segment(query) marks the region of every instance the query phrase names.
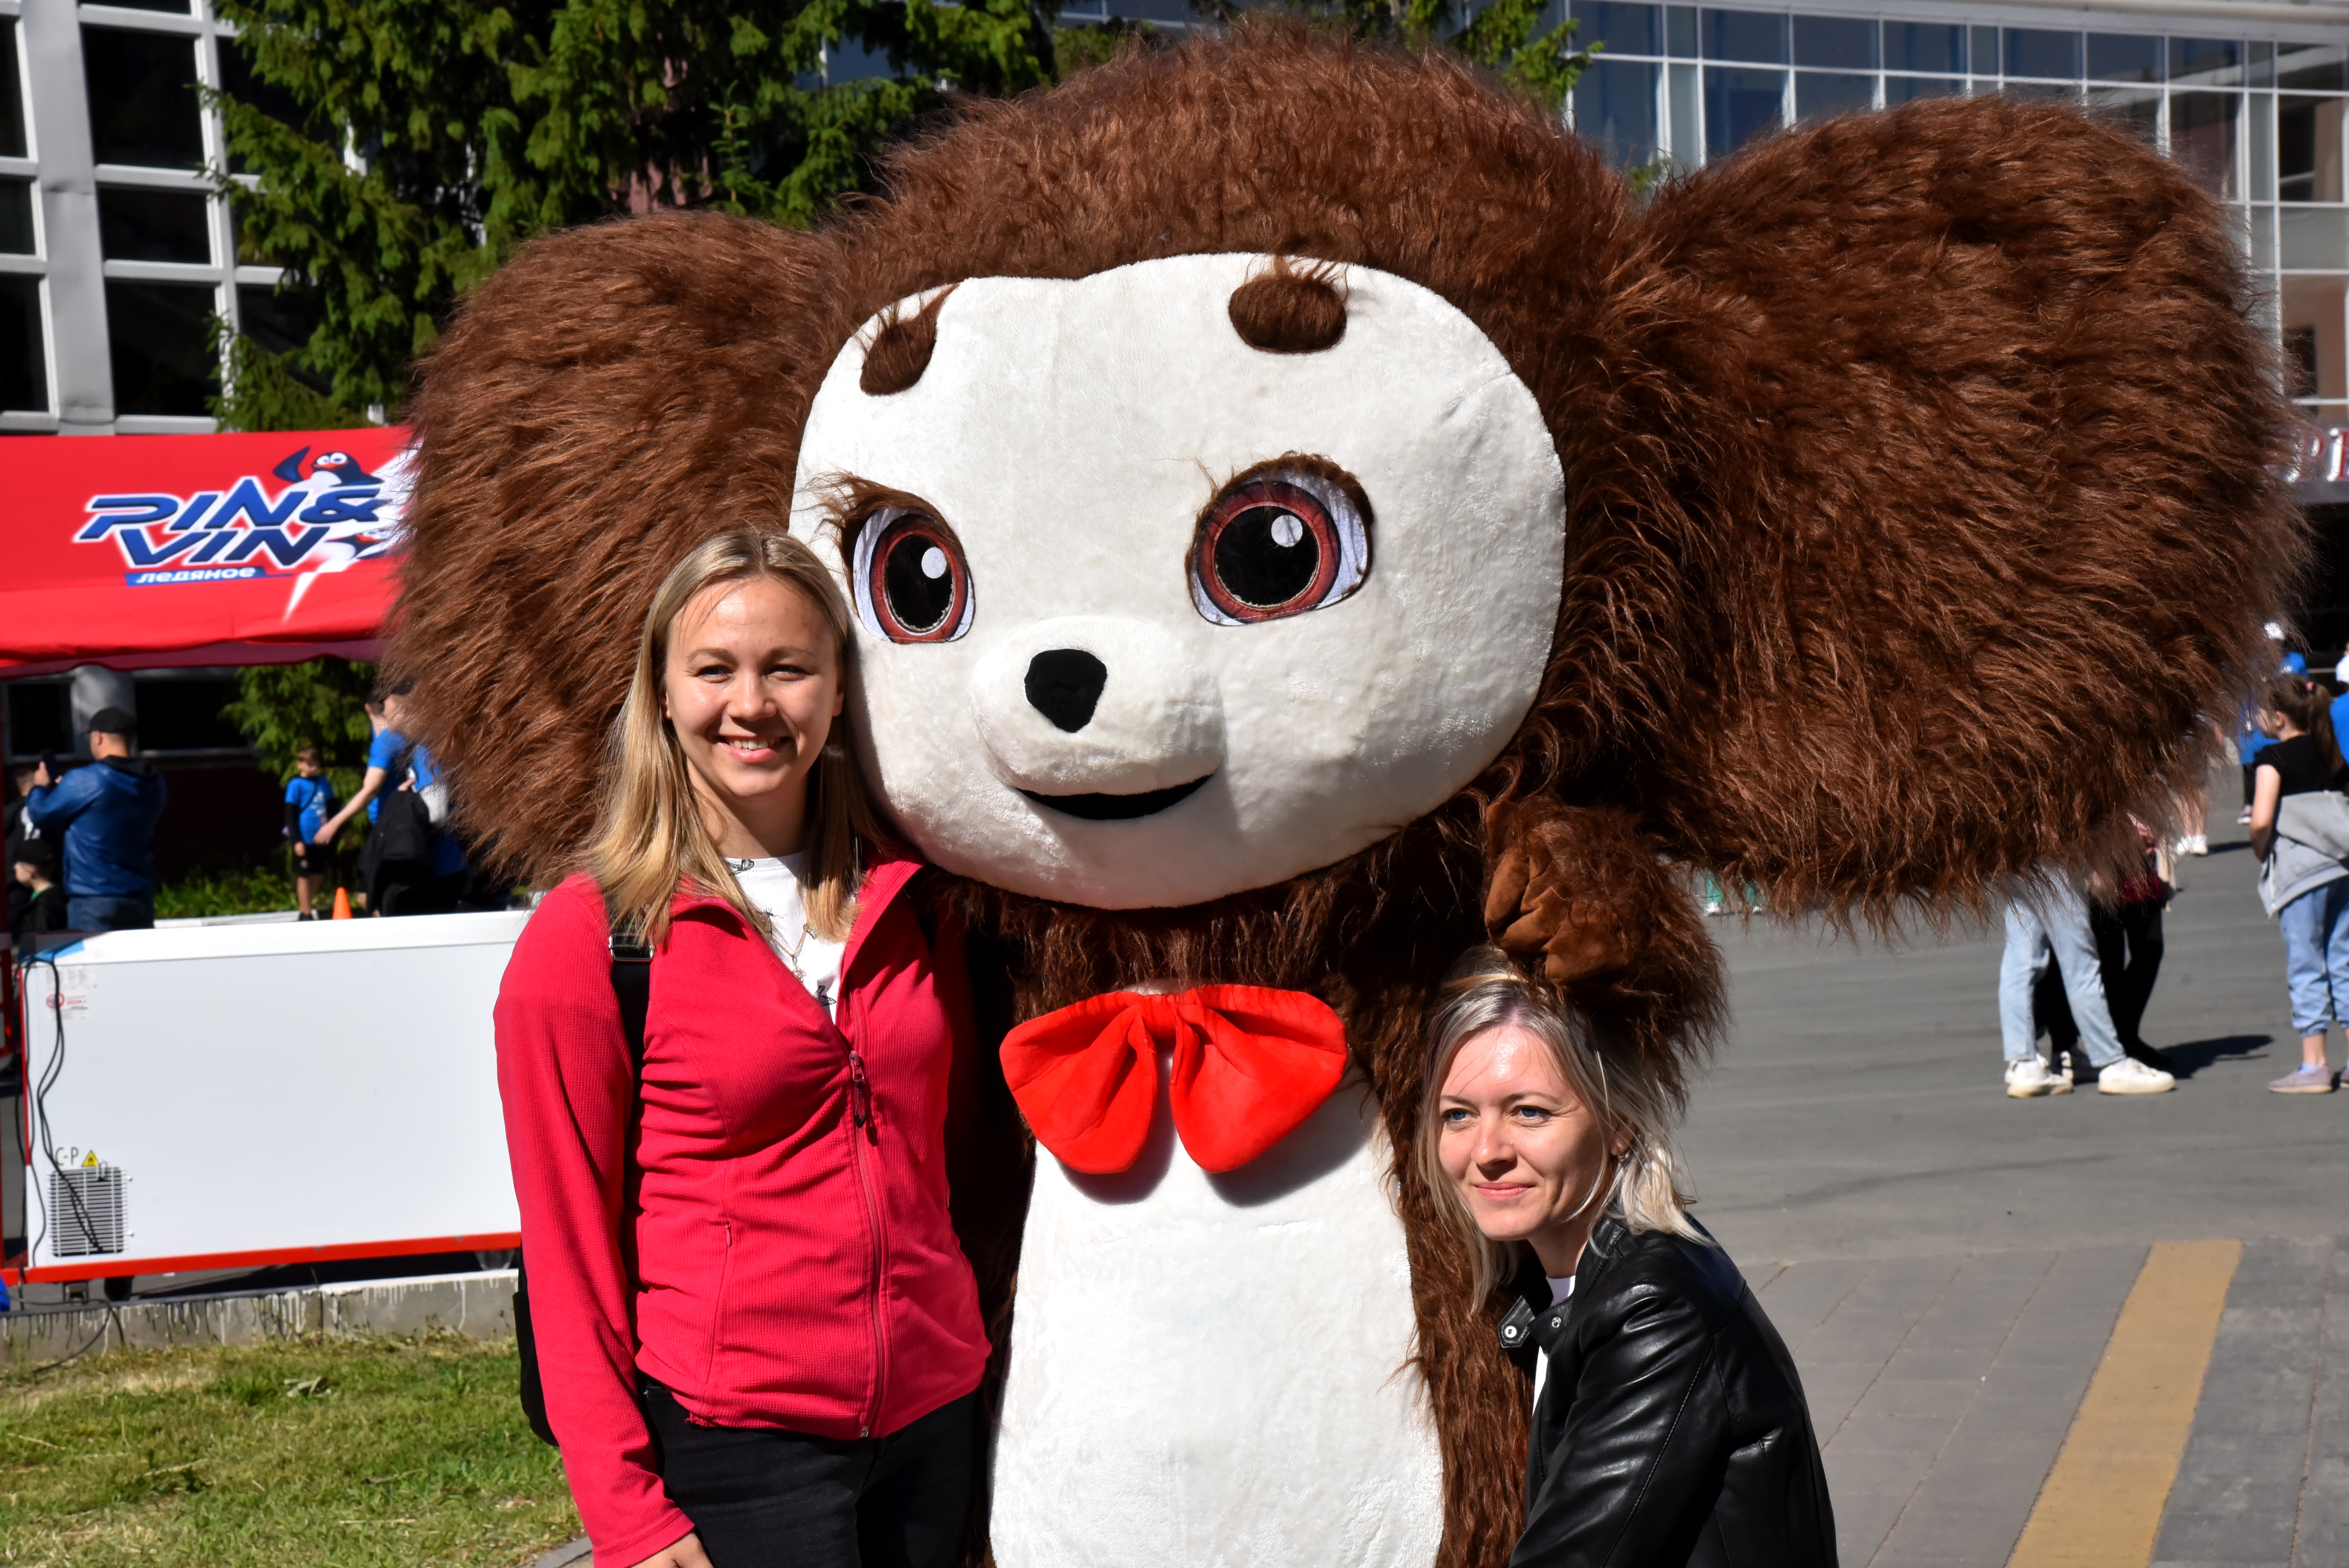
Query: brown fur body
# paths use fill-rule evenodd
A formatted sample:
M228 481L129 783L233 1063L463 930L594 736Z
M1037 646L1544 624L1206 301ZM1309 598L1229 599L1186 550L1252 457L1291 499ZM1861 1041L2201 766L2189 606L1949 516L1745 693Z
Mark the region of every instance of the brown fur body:
M533 245L472 300L432 362L414 410L423 447L395 660L423 678L424 727L451 772L465 823L492 851L543 873L568 863L581 835L645 602L671 562L711 531L789 513L800 427L821 377L858 325L907 294L978 275L1082 276L1141 259L1205 252L1258 253L1394 272L1440 294L1483 328L1540 402L1568 478L1565 587L1549 673L1523 731L1452 805L1339 865L1194 910L1096 912L960 883L951 895L1000 969L988 1008L999 1025L1137 980L1244 981L1315 992L1342 1014L1400 1148L1419 1109L1421 1014L1441 972L1487 929L1532 954L1674 1079L1709 1042L1721 1006L1719 965L1672 861L1703 863L1784 907L1887 916L1899 902L1979 906L2011 875L2084 850L2126 804L2197 765L2196 720L2240 687L2301 550L2274 469L2286 426L2220 215L2173 167L2067 110L1997 99L1928 102L1784 135L1661 193L1642 214L1588 149L1460 67L1251 27L1232 37L1124 57L1044 96L985 105L889 162L889 197L809 235L713 217L654 217L560 235ZM1523 1387L1408 1161L1399 1172L1425 1373L1445 1458L1445 1568L1500 1563L1518 1522ZM990 1174L957 1181L957 1209L999 1333L1007 1325L1027 1151L1007 1097L995 1092ZM1270 291L1243 311L1278 351L1311 351L1320 297ZM926 360L934 309L897 325L888 379Z

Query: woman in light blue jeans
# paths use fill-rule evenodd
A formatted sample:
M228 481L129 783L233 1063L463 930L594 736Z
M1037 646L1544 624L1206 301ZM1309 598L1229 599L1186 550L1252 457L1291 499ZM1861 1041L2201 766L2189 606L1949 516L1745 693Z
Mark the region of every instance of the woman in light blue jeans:
M2031 883L2008 903L2005 913L2006 942L2000 973L2000 1003L2007 1096L2021 1099L2072 1092L2071 1077L2054 1072L2037 1052L2033 995L2051 954L2058 965L2088 1065L2096 1071L2099 1093L2146 1094L2165 1092L2175 1087L2173 1075L2127 1057L2111 1020L2085 894L2077 884L2053 872Z
M2251 845L2262 862L2262 896L2283 933L2292 1025L2302 1037L2303 1060L2299 1068L2268 1086L2279 1093L2326 1093L2333 1087L2326 1055L2328 1023L2336 1019L2349 1022L2349 866L2323 851L2277 831L2283 799L2292 796L2330 790L2337 785L2343 759L2331 725L2327 695L2302 676L2280 676L2254 715L2255 724L2275 742L2257 754L2251 831Z

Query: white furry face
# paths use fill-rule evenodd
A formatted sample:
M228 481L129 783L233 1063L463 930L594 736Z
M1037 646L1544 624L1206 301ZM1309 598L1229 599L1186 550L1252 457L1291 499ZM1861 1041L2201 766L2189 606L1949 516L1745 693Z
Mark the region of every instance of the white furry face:
M1148 261L1075 281L973 278L943 301L927 370L906 390L873 397L858 384L875 322L841 352L813 402L802 443L793 530L835 560L859 617L857 728L874 784L918 849L946 869L1020 893L1103 908L1180 907L1278 882L1365 849L1449 799L1500 753L1537 696L1561 595L1563 476L1535 398L1470 319L1432 292L1390 273L1350 269L1344 336L1316 354L1267 354L1241 340L1226 309L1233 292L1271 260L1231 253ZM844 558L838 497L868 497L847 513Z

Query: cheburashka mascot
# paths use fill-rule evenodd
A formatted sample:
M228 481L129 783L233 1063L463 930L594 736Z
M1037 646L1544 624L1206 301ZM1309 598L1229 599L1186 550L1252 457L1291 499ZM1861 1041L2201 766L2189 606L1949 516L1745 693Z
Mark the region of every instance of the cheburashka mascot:
M1002 1565L1499 1564L1520 1520L1526 1392L1406 1150L1423 1099L1421 1018L1447 965L1488 933L1537 964L1676 1086L1720 1016L1721 974L1681 867L1700 864L1785 908L1866 913L1974 903L2034 864L2077 854L2133 799L2197 767L2196 729L2251 659L2300 545L2275 475L2284 417L2221 215L2172 165L2068 110L1996 98L1926 102L1778 135L1639 204L1585 145L1459 65L1251 26L1114 62L1021 101L978 104L886 163L886 196L808 233L706 215L626 220L542 241L481 289L427 368L398 642L473 831L543 874L568 865L651 587L698 538L746 520L782 521L833 555L860 617L855 731L889 818L940 872L935 896L968 922L1004 1068L956 1179L956 1212L999 1337L990 1545Z

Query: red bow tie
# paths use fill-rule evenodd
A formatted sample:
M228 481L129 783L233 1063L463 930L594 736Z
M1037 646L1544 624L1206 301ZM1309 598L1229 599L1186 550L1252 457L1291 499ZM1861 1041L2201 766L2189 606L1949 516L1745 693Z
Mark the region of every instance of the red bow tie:
M1168 1092L1176 1130L1195 1163L1211 1172L1231 1171L1254 1160L1304 1121L1336 1088L1348 1063L1344 1025L1328 1006L1304 993L1245 985L1210 985L1171 995L1111 992L1030 1020L1009 1031L999 1052L1009 1087L1039 1141L1071 1169L1092 1174L1119 1173L1133 1165L1147 1138L1157 1096L1156 1050L1171 1043L1174 1052Z

